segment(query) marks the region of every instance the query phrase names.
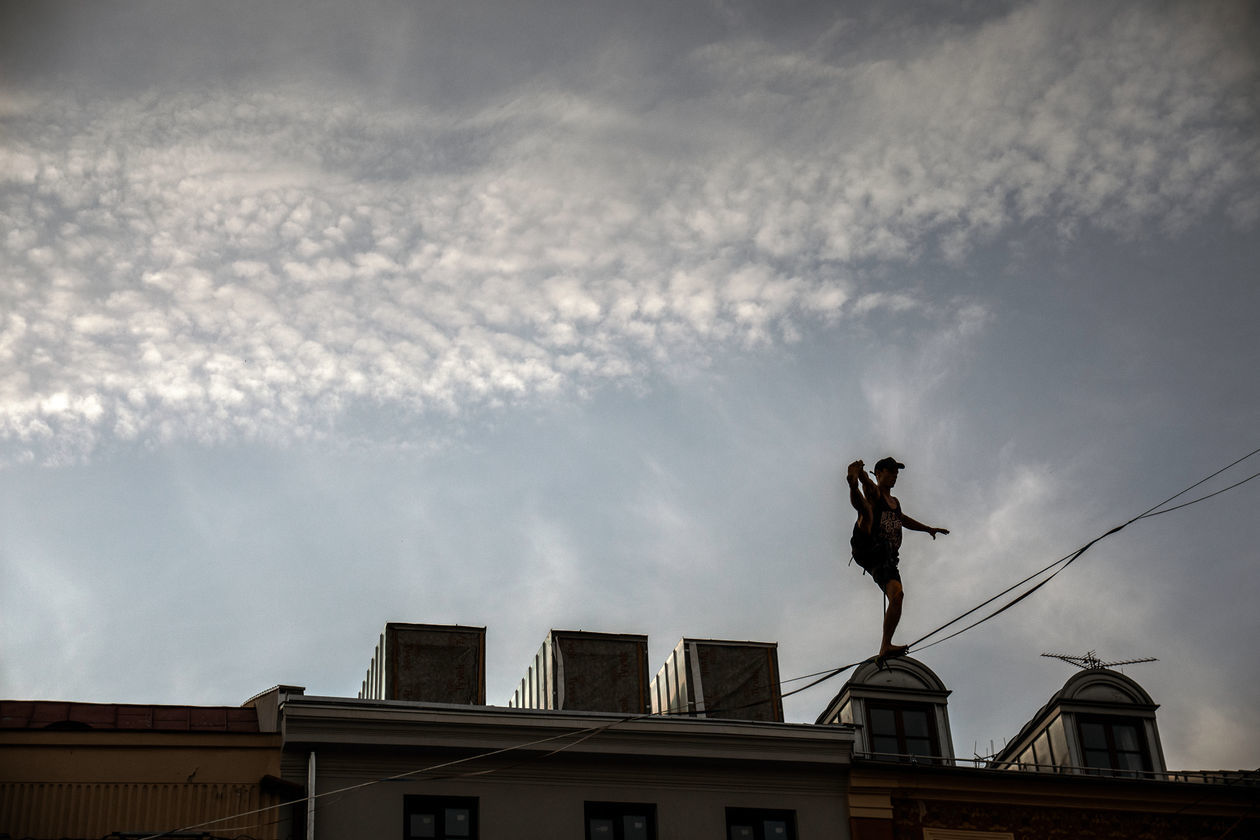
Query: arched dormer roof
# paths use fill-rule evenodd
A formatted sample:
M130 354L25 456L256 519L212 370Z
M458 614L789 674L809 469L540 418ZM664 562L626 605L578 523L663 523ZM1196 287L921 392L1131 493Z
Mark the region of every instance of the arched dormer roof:
M898 698L937 703L944 706L950 692L940 678L925 664L909 656L891 658L878 664L872 659L857 666L853 674L815 722L821 724L838 722L838 714L852 696Z
M1091 668L1074 673L1025 726L1009 744L1018 745L1029 740L1029 735L1042 728L1053 715L1064 707L1076 709L1087 707L1115 711L1127 710L1152 714L1158 707L1150 696L1136 681L1121 673L1105 668ZM1013 751L1009 745L1003 753Z
M861 687L890 689L941 694L948 696L949 692L942 680L927 666L921 662L908 656L904 656L887 660L881 667L873 661L864 662L856 668L853 675L844 688Z
M1093 772L1115 772L1121 774L1164 771L1164 764L1155 716L1158 706L1146 690L1130 677L1104 667L1086 669L1073 674L995 758L994 766L1063 772L1063 768L1099 767ZM1115 750L1116 736L1103 731L1123 727L1133 735L1123 739L1132 741L1131 756L1120 756ZM1107 741L1107 756L1099 743L1092 750L1084 726ZM1117 767L1123 761L1133 766ZM1110 766L1101 760L1105 757L1111 762Z
M1156 706L1150 695L1135 681L1121 673L1104 668L1095 668L1081 671L1075 674L1065 683L1056 696L1063 702L1073 702L1119 704L1152 707Z
M878 663L870 660L858 666L851 677L817 720L820 725L834 724L854 726L856 730L856 752L901 761L912 755L927 761L952 760L952 741L949 729L947 701L950 692L941 679L924 663L907 656L894 658Z

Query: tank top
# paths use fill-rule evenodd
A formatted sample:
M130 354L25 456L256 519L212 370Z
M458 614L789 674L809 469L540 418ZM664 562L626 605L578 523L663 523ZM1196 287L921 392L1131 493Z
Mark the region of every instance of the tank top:
M902 539L902 515L899 507L893 508L886 503L882 494L878 492L871 502L873 520L872 525L872 535L873 539L883 544L894 557L898 554Z

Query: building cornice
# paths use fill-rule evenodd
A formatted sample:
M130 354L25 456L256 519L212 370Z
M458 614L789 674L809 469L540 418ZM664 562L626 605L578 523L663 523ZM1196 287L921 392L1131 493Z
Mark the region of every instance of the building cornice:
M287 699L281 710L281 730L286 748L341 745L359 747L419 747L464 750L506 749L545 752L564 747L567 753L738 760L776 761L843 766L850 762L855 736L850 728L645 715L630 717L602 713L551 712L493 707L476 707L302 696Z

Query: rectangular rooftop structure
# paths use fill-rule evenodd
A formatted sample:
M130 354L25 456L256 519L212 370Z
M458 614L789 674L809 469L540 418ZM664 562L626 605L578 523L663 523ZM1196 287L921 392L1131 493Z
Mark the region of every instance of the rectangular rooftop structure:
M516 708L646 714L649 710L647 654L647 636L573 631L550 630L508 706Z
M696 639L683 638L651 682L652 713L776 722L784 720L777 656L777 643Z
M385 625L360 691L359 699L399 700L470 705L485 705L485 627L474 627L390 622Z

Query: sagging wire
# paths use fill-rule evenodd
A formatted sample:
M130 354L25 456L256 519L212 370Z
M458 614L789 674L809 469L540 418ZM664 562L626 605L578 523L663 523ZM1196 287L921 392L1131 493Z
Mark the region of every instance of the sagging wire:
M1164 506L1259 453L1257 448L1123 523L1114 527L1072 552L1053 562L926 634L910 644L906 650L924 650L949 640L992 619L1015 606L1043 587L1097 543L1138 521L1178 510L1212 498L1260 477L1257 473L1212 493L1170 508ZM1051 570L1053 573L993 612L949 635L925 645L924 642ZM807 684L779 696L785 698L800 693L863 664L876 661L877 657L870 658L831 669L782 680L780 684L817 677ZM726 709L720 711L734 711L761 704L765 700Z
M1032 574L977 606L924 635L909 645L909 649L924 650L953 638L999 615L1022 601L1040 589L1073 563L1097 543L1138 521L1178 510L1206 500L1260 477L1260 473L1256 473L1230 486L1186 503L1162 510L1166 505L1244 461L1260 453L1259 447L1134 517L1100 535L1071 553ZM1052 574L998 609L975 622L951 634L926 645L922 643L1002 597L1052 569L1058 567Z
M928 633L909 645L909 649L923 650L954 638L1010 609L1037 591L1078 559L1095 544L1138 521L1178 510L1217 496L1259 477L1259 472L1220 490L1174 507L1161 510L1166 505L1240 463L1260 453L1258 448L1125 522L1112 528L1084 545ZM454 760L284 802L174 830L185 832L330 796L343 794L378 784L414 777L481 759L525 749L572 736L578 736L573 742L510 766L514 767L553 756L619 725L652 717L689 716L692 712L667 711L628 716L603 724L571 731ZM949 635L921 647L922 643L1055 567L1059 567L1048 577L988 615ZM818 677L806 685L780 694L780 699L800 693L863 664L876 661L876 656L835 668L781 680L780 684ZM735 707L706 709L706 714L735 711L763 704L772 698ZM461 777L501 772L502 768L490 768L485 770L453 774L448 777ZM175 832L162 832L139 840L158 840Z
M343 794L382 783L396 781L433 772L473 761L528 748L555 741L572 736L581 736L572 742L530 760L538 760L552 756L572 747L614 726L652 716L645 714L622 718L596 726L582 728L449 761L384 777L294 799L140 838L138 840L159 840L172 834L191 831L289 806L305 804L312 799L319 799Z

